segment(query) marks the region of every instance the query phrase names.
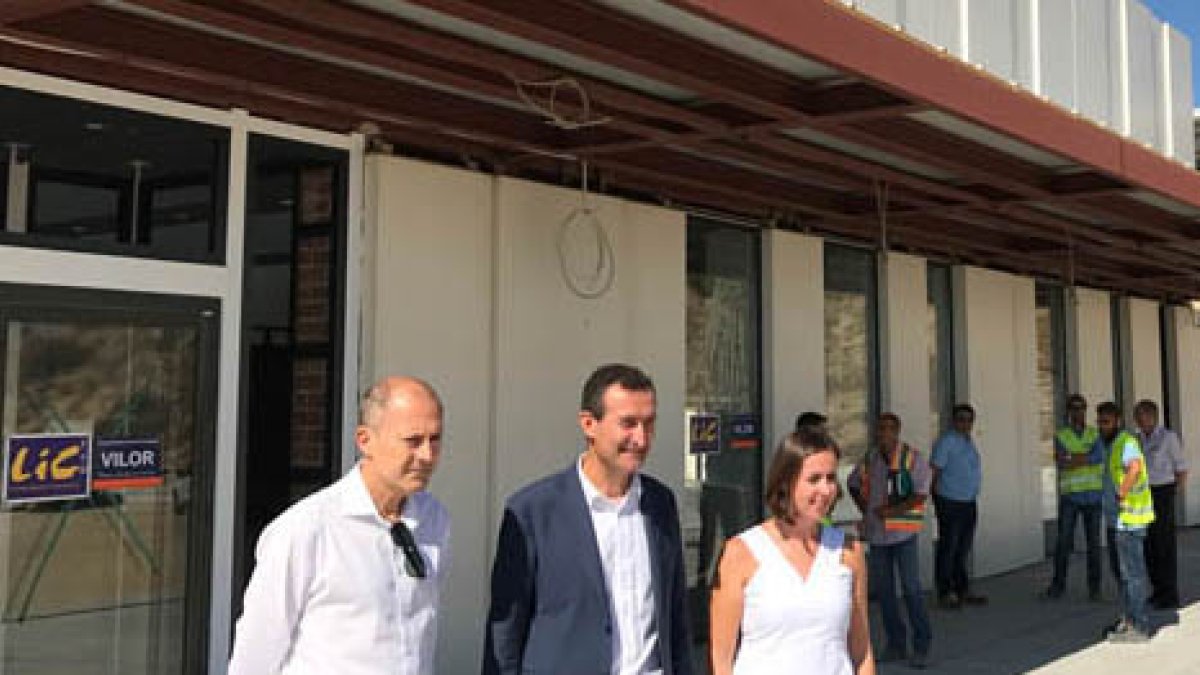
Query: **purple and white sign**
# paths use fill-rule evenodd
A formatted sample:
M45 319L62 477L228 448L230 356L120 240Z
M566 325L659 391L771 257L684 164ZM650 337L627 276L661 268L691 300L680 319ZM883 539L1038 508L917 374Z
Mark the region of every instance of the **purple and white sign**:
M94 453L92 487L97 490L134 489L156 487L164 483L160 442L152 437L146 439L96 439Z
M87 498L90 494L91 452L91 437L87 434L25 434L9 436L6 440L4 458L5 463L3 490L5 502L10 504Z

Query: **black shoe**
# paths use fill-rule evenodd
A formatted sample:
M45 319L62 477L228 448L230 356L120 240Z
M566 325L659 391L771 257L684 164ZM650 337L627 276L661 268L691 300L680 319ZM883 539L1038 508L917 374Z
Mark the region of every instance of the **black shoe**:
M969 592L963 595L962 599L965 604L975 606L983 606L989 603L988 597L983 595L975 594Z
M1128 626L1123 616L1106 625L1101 632L1101 638L1106 639L1111 635L1115 633L1122 632L1128 629Z
M938 606L943 609L949 609L954 610L961 609L962 605L962 601L957 594L950 592L951 593L942 594L938 599Z
M1046 601L1054 601L1062 599L1064 593L1063 589L1052 586L1046 589L1039 594L1039 599Z

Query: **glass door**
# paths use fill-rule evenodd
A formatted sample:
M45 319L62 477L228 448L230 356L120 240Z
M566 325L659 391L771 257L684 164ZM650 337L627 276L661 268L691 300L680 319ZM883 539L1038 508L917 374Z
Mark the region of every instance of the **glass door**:
M0 674L38 675L55 673L144 674L203 672L206 657L211 539L211 477L214 454L216 302L189 298L0 285L0 428L4 441L4 502L0 514Z
M680 506L696 661L699 673L707 651L709 591L723 542L759 520L762 515L762 469L764 449L761 427L760 326L760 242L758 232L691 215L687 228L686 442L683 489Z

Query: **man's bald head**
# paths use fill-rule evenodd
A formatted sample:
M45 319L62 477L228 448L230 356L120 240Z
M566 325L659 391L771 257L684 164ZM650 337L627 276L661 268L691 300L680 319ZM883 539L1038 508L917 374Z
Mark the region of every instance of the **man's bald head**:
M416 400L430 400L436 404L440 416L443 410L441 399L430 384L418 378L406 376L385 376L367 389L362 398L359 410L359 424L363 426L374 427L383 411L390 405L399 405Z

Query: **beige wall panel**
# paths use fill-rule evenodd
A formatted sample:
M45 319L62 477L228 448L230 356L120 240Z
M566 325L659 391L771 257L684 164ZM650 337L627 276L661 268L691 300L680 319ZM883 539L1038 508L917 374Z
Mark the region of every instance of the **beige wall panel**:
M1200 437L1200 331L1192 309L1183 307L1173 308L1177 367L1178 371L1178 399L1175 406L1178 418L1174 425L1182 438L1184 449L1192 467L1187 485L1183 486L1182 505L1184 524L1190 526L1200 524Z
M1130 409L1125 412L1127 420L1132 424L1132 407L1138 400L1150 399L1162 406L1164 402L1163 391L1162 352L1163 344L1161 339L1159 303L1141 298L1129 298L1128 303L1131 369L1132 391L1126 402Z
M1076 344L1070 351L1074 362L1074 371L1077 375L1079 392L1085 397L1093 411L1096 404L1113 399L1115 390L1113 366L1111 314L1110 297L1108 292L1085 288L1077 288L1074 292L1074 313Z
M768 465L775 446L783 436L793 430L796 416L803 411L823 411L825 407L825 381L823 243L821 239L790 232L772 230L764 232L762 246L763 274L763 371L766 414L764 446L766 450L764 465Z
M495 536L490 517L488 469L492 434L490 429L491 335L491 178L485 175L392 157L371 157L368 163L371 223L375 238L369 327L370 371L363 374L363 383L387 373L410 373L426 378L438 389L446 408L444 451L430 490L447 506L452 518L452 580L444 590L437 672L470 672L479 668L491 543Z
M648 470L678 490L682 485L685 277L685 218L681 213L594 196L588 199L613 248L616 272L611 289L599 298L587 299L574 295L561 276L558 248L560 226L580 205L579 192L502 178L499 190L498 381L496 407L496 445L495 506L499 509L507 495L531 480L566 467L583 448L577 420L580 390L585 377L598 365L619 360L642 366L657 382L659 401L659 423Z
M1033 279L975 268L956 268L963 296L955 332L961 332L960 343L965 352L957 361L964 374L966 389L960 389L958 399L968 401L977 409L976 440L982 456L983 485L979 499L979 523L974 552L973 573L978 576L996 574L1043 559L1043 529L1040 507L1036 390L1035 296Z

